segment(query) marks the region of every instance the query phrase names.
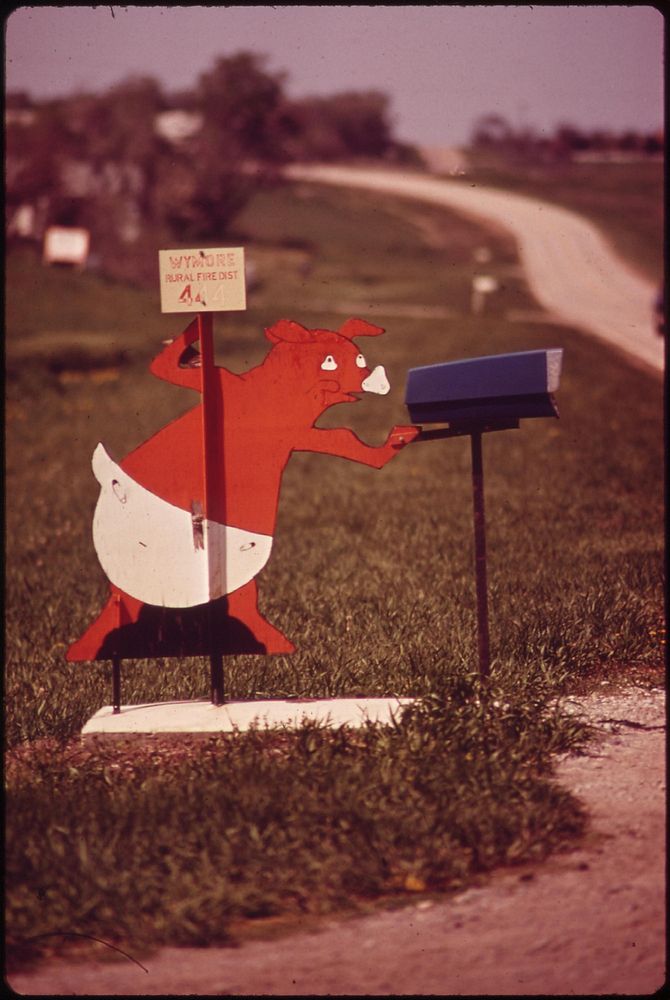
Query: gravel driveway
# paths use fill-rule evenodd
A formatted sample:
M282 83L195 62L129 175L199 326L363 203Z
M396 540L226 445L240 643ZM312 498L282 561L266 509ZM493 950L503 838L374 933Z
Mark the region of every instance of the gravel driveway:
M527 281L536 300L553 317L602 339L621 350L629 357L657 371L664 368L664 339L657 334L654 326L653 305L657 289L620 259L596 227L574 212L533 198L481 187L464 179L456 181L403 172L353 167L293 165L286 171L289 177L348 186L357 186L429 202L457 210L479 220L501 226L515 237Z

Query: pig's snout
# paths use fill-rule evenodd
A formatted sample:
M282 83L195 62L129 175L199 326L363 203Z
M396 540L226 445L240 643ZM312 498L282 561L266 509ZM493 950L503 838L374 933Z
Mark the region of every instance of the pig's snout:
M390 390L390 386L383 366L377 366L362 382L361 387L364 391L382 395L387 394Z

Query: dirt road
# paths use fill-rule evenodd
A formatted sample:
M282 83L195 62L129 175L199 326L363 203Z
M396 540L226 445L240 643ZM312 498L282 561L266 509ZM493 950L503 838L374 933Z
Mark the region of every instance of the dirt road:
M598 229L582 217L563 208L528 197L479 186L465 179L449 180L411 173L353 167L294 165L286 173L294 178L361 187L438 204L502 227L514 236L529 286L538 303L555 318L595 335L623 351L627 356L660 372L664 366L664 340L654 331L653 304L657 289L618 257Z
M134 955L144 968L125 958L79 962L61 959L10 977L10 986L22 995L487 995L636 995L654 993L665 980L665 698L662 690L585 698L572 704L598 726L601 734L586 756L570 756L558 763L558 778L584 801L592 817L590 834L579 850L558 855L544 865L507 871L447 901L422 900L411 906L370 916L328 921L277 940L247 942L238 948L184 949L164 948L152 955Z

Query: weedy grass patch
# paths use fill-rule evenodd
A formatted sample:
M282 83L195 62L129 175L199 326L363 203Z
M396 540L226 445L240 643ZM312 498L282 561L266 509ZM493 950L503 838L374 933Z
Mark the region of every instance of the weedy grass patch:
M537 860L584 830L585 814L575 799L552 780L549 754L583 744L586 732L579 721L566 719L536 690L511 702L503 689L483 687L477 678L457 671L422 704L412 708L395 726L329 731L309 723L297 731L216 736L197 743L160 739L96 749L46 744L12 758L8 774L8 944L16 956L34 957L60 933L70 931L138 949L164 943L198 945L227 941L231 920L282 914L322 914L337 909L352 909L378 896L454 891L497 866Z
M246 312L215 317L218 361L239 372L261 361L267 348L261 330L281 317L333 329L348 315L360 314L387 328L385 336L364 347L370 364L385 364L392 387L389 395L334 409L320 423L351 426L369 444L382 443L392 424L408 422L402 396L407 368L456 358L534 348L564 347L566 365L558 399L561 420L526 421L519 430L487 435L484 444L493 684L483 699L471 674L477 661L469 446L466 440L412 444L381 472L321 455L295 454L285 473L272 558L259 579L261 608L299 647L293 656L226 658L228 697L418 696L426 701L395 729L329 733L310 727L274 740L259 732L171 749L159 744L84 752L76 737L85 721L110 698L108 664L66 664L65 651L100 611L108 589L91 544L91 518L98 494L89 459L98 440L118 459L196 401L194 394L151 378L146 364L185 324L184 318L159 314L158 296L109 282L94 274L47 270L26 250L8 258L6 441L6 618L5 725L8 748L8 923L15 946L44 934L75 930L114 939L209 943L237 916L352 905L367 894L453 888L496 865L537 857L584 829L580 805L551 781L551 753L584 739L581 727L549 704L561 692L608 677L623 678L662 667L664 646L662 385L577 331L508 319L520 306L532 307L510 242L440 209L302 185L263 194L238 222L258 279ZM209 683L204 659L129 662L124 668L123 703L204 697ZM485 242L500 286L480 315L469 312L474 251ZM75 363L60 364L59 335L78 346ZM407 306L442 308L444 318L414 318ZM110 365L110 335L124 354Z

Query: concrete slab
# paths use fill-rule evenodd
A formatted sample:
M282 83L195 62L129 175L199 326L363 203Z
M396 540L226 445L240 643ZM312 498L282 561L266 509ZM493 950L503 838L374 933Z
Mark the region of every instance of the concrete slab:
M413 702L413 698L335 698L331 699L298 699L230 702L218 707L206 700L170 702L121 706L121 711L115 715L111 706L102 707L83 727L82 737L91 737L142 734L242 732L254 726L261 728L299 728L306 719L334 728L342 726L361 727L366 721L388 724L395 718L399 718L405 706Z

